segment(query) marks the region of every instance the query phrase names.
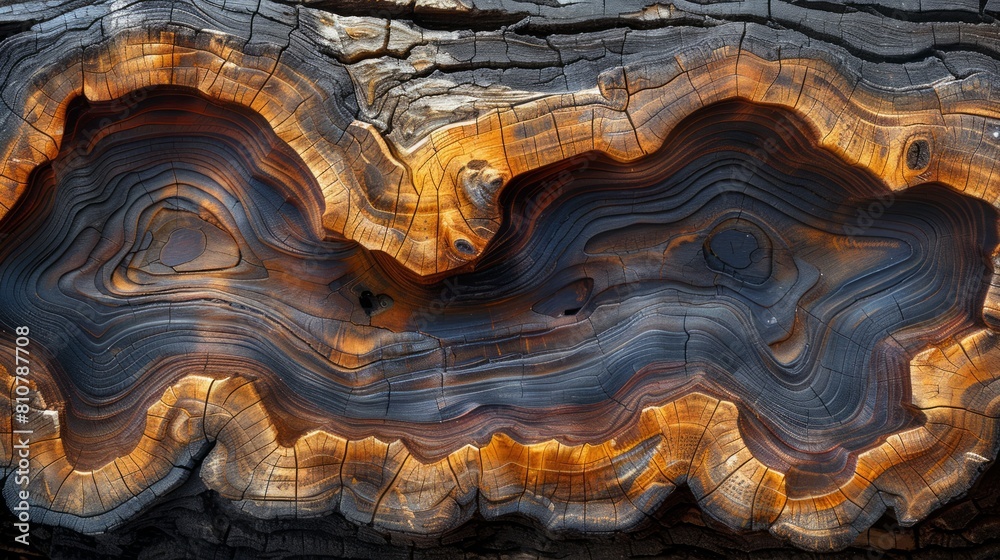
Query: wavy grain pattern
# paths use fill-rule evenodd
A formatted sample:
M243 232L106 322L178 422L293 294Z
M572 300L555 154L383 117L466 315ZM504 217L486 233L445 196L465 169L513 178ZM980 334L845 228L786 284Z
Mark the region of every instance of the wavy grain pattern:
M103 21L100 32L49 20L0 44L6 77L0 184L0 326L31 325L34 364L33 429L31 505L45 523L95 533L124 523L192 475L255 517L314 516L333 511L384 532L421 537L442 535L475 516L527 515L551 529L601 533L633 528L685 484L707 514L735 530L766 530L809 550L843 549L891 507L901 523L913 523L969 488L1000 442L995 258L997 246L995 106L981 102L982 76L892 89L873 83L839 50L774 48L791 37L754 24L719 26L677 46L658 47L669 30L635 31L618 65L593 71L593 87L559 93L506 91L455 122L432 111L408 124L374 117L380 77L365 61L389 51L415 64L421 41L447 50L455 38L368 18L332 19L320 11L262 3L246 37L240 14L212 6L143 4L129 15L101 2L66 13ZM1 410L14 410L13 338L0 339ZM11 414L0 414L7 471L16 463ZM40 40L85 48L34 53L27 43ZM315 43L338 55L323 65L306 55ZM3 496L14 504L18 488L8 476ZM359 75L374 89L360 96Z

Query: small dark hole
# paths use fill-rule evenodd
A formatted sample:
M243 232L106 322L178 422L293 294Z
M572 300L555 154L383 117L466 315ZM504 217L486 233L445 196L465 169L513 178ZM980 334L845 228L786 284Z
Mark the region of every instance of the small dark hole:
M359 302L362 308L366 314L370 315L375 308L376 304L376 299L373 293L369 291L365 291L360 295Z
M573 316L577 314L580 310L580 308L572 308L564 310L563 314L566 316Z
M461 253L468 254L474 254L475 250L469 241L463 239L459 239L454 242L455 249Z
M919 170L925 168L929 164L930 156L930 147L926 140L920 139L911 143L907 150L906 159L907 167L911 170Z

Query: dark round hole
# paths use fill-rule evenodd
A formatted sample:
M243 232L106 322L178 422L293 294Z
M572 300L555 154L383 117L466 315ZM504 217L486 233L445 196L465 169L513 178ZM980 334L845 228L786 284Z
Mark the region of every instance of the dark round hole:
M455 249L461 253L466 254L474 254L475 250L471 243L464 239L459 239L454 242Z
M377 301L373 293L369 291L365 291L361 293L359 298L359 302L362 308L366 314L371 315L373 310L375 309L376 303Z
M930 158L930 147L928 142L923 139L918 139L910 144L907 150L906 157L907 167L911 170L920 170L925 168L929 164Z

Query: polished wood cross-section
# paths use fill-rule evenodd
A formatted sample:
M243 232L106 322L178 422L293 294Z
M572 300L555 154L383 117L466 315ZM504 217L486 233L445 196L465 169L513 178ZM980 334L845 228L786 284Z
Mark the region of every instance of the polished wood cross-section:
M735 531L767 531L804 549L844 549L889 510L902 523L914 523L968 490L996 452L1000 435L1000 294L996 277L1000 113L982 94L996 74L941 77L899 61L876 72L848 54L754 22L687 29L684 42L664 39L683 25L653 26L657 11L623 34L614 58L592 52L600 32L584 26L576 39L508 40L505 63L488 45L498 36L474 28L470 43L431 20L345 16L263 1L248 25L228 8L150 4L129 17L110 3L68 8L61 18L100 18L97 28L46 20L1 42L5 103L0 115L0 381L0 412L15 409L17 384L31 384L31 505L37 522L98 534L135 519L190 476L256 518L309 517L333 512L395 538L439 538L472 519L521 514L550 531L595 534L634 529L685 485L707 517ZM15 329L29 326L33 373L26 381L15 374ZM16 466L13 414L0 414L0 459ZM547 77L544 49L559 49L565 77ZM461 86L446 86L446 75L476 70Z

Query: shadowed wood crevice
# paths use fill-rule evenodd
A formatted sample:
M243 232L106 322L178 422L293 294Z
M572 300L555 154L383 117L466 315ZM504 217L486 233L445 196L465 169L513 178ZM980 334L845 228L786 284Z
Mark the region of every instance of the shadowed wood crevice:
M472 519L521 515L558 534L606 534L649 521L678 487L686 487L706 516L734 531L761 531L813 551L847 547L888 511L910 525L966 491L998 450L1000 385L997 379L997 189L993 163L1000 155L992 16L983 12L933 24L871 10L844 9L840 23L803 21L818 6L778 3L766 14L753 2L671 8L620 3L616 17L545 5L497 8L512 17L531 7L534 18L505 28L448 29L440 18L456 9L483 16L476 4L388 6L388 19L337 14L339 3L322 3L327 11L263 1L245 5L183 2L37 7L37 24L0 42L3 105L0 109L0 326L0 378L13 390L13 328L30 324L34 366L31 425L35 432L31 505L42 523L92 533L123 525L192 477L245 513L267 519L336 513L394 538L433 541ZM15 465L11 414L0 417L5 464ZM873 43L860 28L903 29ZM3 494L10 505L18 488L8 476Z

